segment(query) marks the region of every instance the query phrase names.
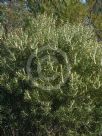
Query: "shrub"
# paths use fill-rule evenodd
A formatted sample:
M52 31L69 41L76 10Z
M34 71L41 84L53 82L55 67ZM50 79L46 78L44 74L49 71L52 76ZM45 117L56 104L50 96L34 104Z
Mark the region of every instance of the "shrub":
M0 51L1 56L0 57L1 74L0 81L1 86L0 93L0 101L1 105L0 110L0 123L7 135L12 135L8 133L16 133L23 136L24 135L50 136L84 136L101 135L102 109L102 98L101 100L102 92L102 67L101 63L102 55L102 49L100 44L96 42L96 38L93 32L93 28L85 27L81 24L77 25L72 25L68 22L64 25L56 28L54 19L45 15L41 15L36 18L38 19L30 18L30 19L28 28L24 31L20 28L8 34L6 40L1 42ZM43 81L38 81L39 86L35 85L35 80L32 80L36 77L40 76L35 74L37 74L37 63L41 59L46 60L46 53L49 58L53 55L56 63L53 67L57 65L58 67L56 71L57 74L60 75L58 80L50 83L46 81L43 76ZM64 63L62 54L66 53L68 60L68 67L70 63L71 68L67 78L63 84L58 88L47 89L44 85L52 86L56 85L60 79L62 83L62 79L63 75L67 75L67 71L65 74L66 67L62 66L63 74L59 66L60 66ZM27 71L27 62L33 53L33 57L31 67L31 77ZM50 75L51 69L46 68L48 64L42 62L44 66L42 73L46 75ZM63 53L61 54L55 53L60 49ZM34 52L39 53L39 49L41 51L38 57L36 53L34 56ZM52 48L52 53L46 48L48 47ZM50 59L47 61L51 64Z

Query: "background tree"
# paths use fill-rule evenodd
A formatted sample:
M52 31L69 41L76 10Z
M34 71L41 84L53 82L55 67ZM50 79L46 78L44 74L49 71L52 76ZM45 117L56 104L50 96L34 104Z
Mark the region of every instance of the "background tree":
M102 41L102 1L100 0L88 0L87 2L88 6L87 4L88 8L88 15L91 21L91 23L93 26L95 30L95 32L97 36L99 41Z

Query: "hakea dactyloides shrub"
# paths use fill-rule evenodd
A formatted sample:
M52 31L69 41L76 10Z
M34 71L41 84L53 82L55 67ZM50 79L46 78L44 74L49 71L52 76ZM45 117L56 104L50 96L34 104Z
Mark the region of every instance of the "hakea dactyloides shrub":
M17 108L22 105L21 103L28 103L23 107L21 107L20 112L21 117L24 123L18 118L17 126L20 134L24 135L26 133L35 133L40 136L44 135L73 136L73 135L77 136L81 135L86 136L98 135L101 134L101 124L102 120L101 116L102 110L102 102L101 98L102 94L102 47L100 43L97 43L95 35L92 27L86 27L81 24L77 25L72 25L67 22L63 26L56 27L55 21L52 17L48 17L45 15L36 17L38 18L36 19L28 17L29 24L25 31L21 28L15 30L8 34L8 36L5 41L4 40L0 46L0 63L1 69L0 84L7 89L9 94L16 94L16 96L23 94L23 102L21 100L18 105L16 100L14 101ZM30 124L29 129L25 129L26 118L28 119ZM23 132L19 126L19 123L24 128ZM33 132L32 125L36 130L36 132Z

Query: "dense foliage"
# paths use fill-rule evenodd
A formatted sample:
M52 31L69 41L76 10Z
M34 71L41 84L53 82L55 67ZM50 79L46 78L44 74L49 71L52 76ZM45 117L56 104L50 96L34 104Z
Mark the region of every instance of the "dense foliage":
M102 62L102 42L97 42L97 38L102 39L101 31L102 25L102 15L100 9L102 9L101 4L97 3L102 0L87 0L87 4L83 4L78 0L26 0L26 4L24 0L23 0L16 1L12 0L8 5L0 5L0 135L3 136L102 136Z
M101 62L102 58L102 51L101 44L97 43L95 35L92 27L86 27L81 24L73 25L67 22L63 25L56 28L55 20L51 17L49 17L45 14L46 15L40 15L35 19L28 16L29 24L25 31L21 28L16 29L8 34L6 39L4 35L2 38L3 31L3 27L2 29L0 51L0 88L0 130L2 135L9 136L13 135L24 136L61 136L100 136L102 133L102 98L101 100L102 92L102 66ZM60 50L64 51L67 55L71 68L71 72L68 77L65 83L58 89L45 90L38 87L34 85L34 81L30 78L26 70L27 62L31 54L45 46L48 46L54 49ZM34 71L31 76L35 77L36 72L36 67L32 63L32 71ZM47 72L50 73L50 69L47 69ZM61 71L56 71L60 74L61 76ZM47 63L44 63L45 68L46 67Z

